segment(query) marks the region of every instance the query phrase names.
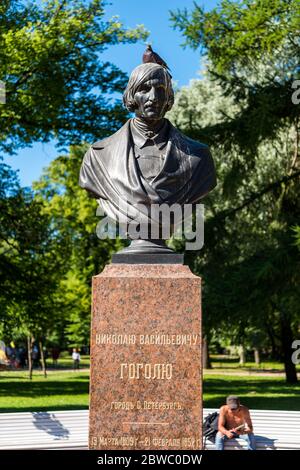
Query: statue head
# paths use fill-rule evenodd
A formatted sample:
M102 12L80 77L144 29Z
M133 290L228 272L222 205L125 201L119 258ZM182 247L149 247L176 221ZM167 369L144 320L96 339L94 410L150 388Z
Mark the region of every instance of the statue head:
M131 74L123 96L123 101L125 106L129 111L134 112L136 116L146 120L153 121L161 119L172 107L174 102L174 92L172 87L171 76L165 67L155 63L144 63L135 68Z

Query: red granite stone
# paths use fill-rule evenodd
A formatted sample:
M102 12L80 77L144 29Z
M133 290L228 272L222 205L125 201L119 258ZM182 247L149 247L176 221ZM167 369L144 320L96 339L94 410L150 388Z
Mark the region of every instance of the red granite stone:
M139 265L111 264L106 267L102 273L93 278L93 296L91 342L91 369L89 445L90 449L159 450L202 449L202 377L201 354L201 279L193 274L187 266L179 265Z

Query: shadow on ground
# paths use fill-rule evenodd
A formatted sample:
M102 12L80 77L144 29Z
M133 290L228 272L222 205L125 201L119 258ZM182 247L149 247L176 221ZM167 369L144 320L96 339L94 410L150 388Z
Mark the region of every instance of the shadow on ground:
M70 433L68 429L64 427L64 425L52 414L48 412L32 412L33 419L33 423L36 428L47 433L54 437L55 440L66 439L68 438Z

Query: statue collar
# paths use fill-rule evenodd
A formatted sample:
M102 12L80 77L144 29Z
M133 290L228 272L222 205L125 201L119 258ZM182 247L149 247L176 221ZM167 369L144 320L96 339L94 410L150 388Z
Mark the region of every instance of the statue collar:
M163 120L163 124L158 133L156 133L150 130L148 131L143 131L138 127L136 119L132 119L130 122L130 128L134 143L137 147L142 148L150 141L154 142L155 145L161 150L166 144L168 140L169 136L169 121L166 119Z

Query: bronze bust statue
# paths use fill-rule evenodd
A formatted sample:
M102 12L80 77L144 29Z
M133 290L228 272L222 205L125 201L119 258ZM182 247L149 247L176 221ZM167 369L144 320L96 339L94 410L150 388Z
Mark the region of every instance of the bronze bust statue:
M174 100L171 78L166 66L148 60L133 70L123 96L123 101L128 110L134 113L135 117L130 119L114 134L93 144L85 154L81 168L79 182L80 186L96 197L109 218L120 221L129 221L138 217L142 224L151 224L150 210L152 205L195 204L216 186L216 178L214 164L209 148L205 145L189 138L176 129L164 115L172 107ZM146 240L134 240L129 248L121 251L129 253L172 253L161 238L153 240L148 236Z

